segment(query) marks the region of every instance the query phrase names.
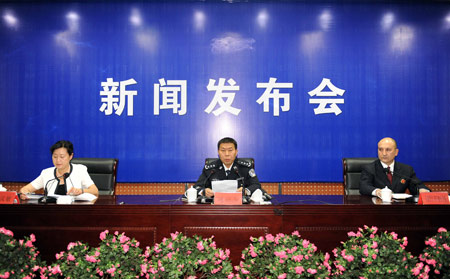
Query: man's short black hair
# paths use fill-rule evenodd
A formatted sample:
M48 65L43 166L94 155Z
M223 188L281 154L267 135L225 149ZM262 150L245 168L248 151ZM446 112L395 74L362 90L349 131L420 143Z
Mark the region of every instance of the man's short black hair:
M56 149L62 148L66 148L67 152L68 152L69 156L73 154L73 144L69 141L65 140L61 140L52 145L50 149L52 155Z
M220 145L224 143L233 143L236 150L237 150L237 144L236 140L232 139L234 138L229 137L225 137L220 140L219 141L217 146L219 151L220 147Z

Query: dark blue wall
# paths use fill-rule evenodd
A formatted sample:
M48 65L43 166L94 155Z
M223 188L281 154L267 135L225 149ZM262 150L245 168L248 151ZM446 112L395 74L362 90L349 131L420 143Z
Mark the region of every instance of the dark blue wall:
M75 144L75 157L119 157L118 180L122 182L194 181L199 174L205 157L217 156L216 143L223 136L237 138L239 155L243 157L252 156L256 159L256 171L262 181L342 181L341 157L376 156L376 142L387 135L397 139L400 151L398 160L413 165L419 177L425 180L450 180L449 142L450 48L450 4L428 2L409 4L352 2L320 4L300 2L235 3L219 2L155 2L132 4L126 2L60 3L0 3L2 18L0 28L0 181L29 181L38 175L41 169L52 165L49 148L58 139L69 139ZM137 83L126 88L136 91L132 116L127 115L127 103L121 115L100 112L102 84L108 77L118 82L134 79ZM160 109L159 115L154 114L154 86L161 79L187 81L186 115L174 114L171 109ZM238 87L232 106L241 110L237 116L226 111L218 116L205 112L215 93L207 90L209 79L233 79ZM328 78L335 87L345 90L345 94L329 99L344 98L344 104L338 104L342 114L314 114L315 104L310 104L309 92L318 87L323 78ZM265 90L256 83L267 83L272 76L282 83L292 83L292 88L280 89L280 93L289 93L291 109L274 116L273 100L270 100L269 112L263 112L263 105L256 102Z

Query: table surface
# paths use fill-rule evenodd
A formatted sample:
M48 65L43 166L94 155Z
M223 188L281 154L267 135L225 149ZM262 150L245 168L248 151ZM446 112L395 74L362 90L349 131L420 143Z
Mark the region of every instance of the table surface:
M308 205L384 205L382 206L391 205L409 205L407 206L415 205L415 203L405 202L405 200L393 200L389 203L383 203L379 198L366 196L354 195L346 196L348 195L272 195L271 204L260 204L256 203L246 204L242 206L271 206ZM75 205L167 205L171 206L194 205L211 205L209 204L194 204L183 201L181 195L118 195L116 196L100 196L97 200L90 202L77 201L72 204ZM28 205L42 205L37 202L37 200L29 200L27 201L21 201L21 204ZM55 204L47 204L51 206Z

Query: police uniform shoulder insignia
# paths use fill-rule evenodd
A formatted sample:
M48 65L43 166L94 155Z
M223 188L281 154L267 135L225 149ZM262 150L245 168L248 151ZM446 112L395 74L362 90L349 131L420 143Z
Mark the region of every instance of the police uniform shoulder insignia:
M255 177L256 175L255 171L253 168L249 170L249 173L250 177Z
M205 167L205 170L216 168L217 168L219 164L218 165L218 161L215 161L208 164L205 164L204 169Z
M238 164L249 168L251 167L251 163L247 161L241 160L238 159L237 162Z

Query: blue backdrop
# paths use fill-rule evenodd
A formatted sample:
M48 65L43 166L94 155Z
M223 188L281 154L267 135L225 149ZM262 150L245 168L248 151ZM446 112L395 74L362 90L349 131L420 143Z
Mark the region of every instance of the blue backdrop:
M256 171L261 181L342 181L342 157L376 157L378 139L387 136L394 137L400 146L398 160L412 165L422 180L450 180L449 146L450 44L450 4L416 1L412 4L350 3L260 2L256 3L190 2L109 3L100 1L92 3L0 3L2 18L0 30L0 181L31 181L44 168L52 165L49 147L59 139L72 140L77 157L119 157L118 182L164 182L195 181L200 173L205 157L217 156L216 141L225 136L235 137L241 157L255 157ZM331 109L332 100L341 99L336 105L341 113L315 113L317 99L325 100L325 112ZM276 77L277 86L267 92L268 112L257 100L266 92L263 84ZM226 110L218 115L205 112L215 97L221 100L211 111L231 107L241 111L237 114ZM109 78L118 83L116 89L102 85ZM223 94L216 90L221 78L225 79ZM107 94L115 94L116 101L106 102ZM322 90L318 87L326 78L330 83Z

